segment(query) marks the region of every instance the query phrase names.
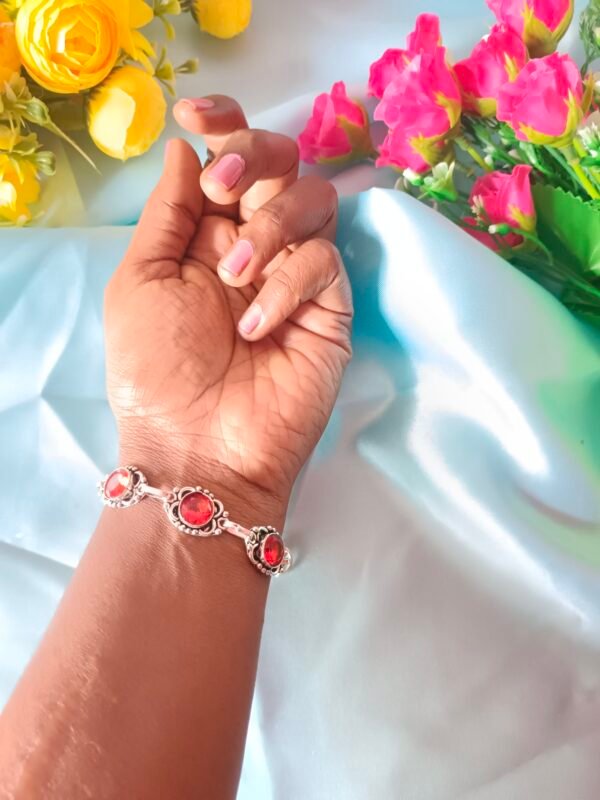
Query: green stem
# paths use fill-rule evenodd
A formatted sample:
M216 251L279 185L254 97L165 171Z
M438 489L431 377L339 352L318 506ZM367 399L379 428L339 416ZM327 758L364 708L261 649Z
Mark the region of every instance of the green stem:
M600 170L596 167L588 166L586 170L593 181L597 190L600 190ZM573 146L579 159L585 158L588 154L583 144L578 138L575 138L573 142Z
M551 147L545 147L544 149L547 155L551 157L560 167L568 179L571 186L567 185L567 191L571 191L575 190L576 194L580 190L580 186L567 161L563 155L555 148ZM565 188L564 183L562 188Z
M568 146L560 149L565 156L569 165L580 184L582 186L592 200L600 199L600 191L598 191L582 167L578 158L574 150L571 146Z
M494 169L487 164L486 164L482 157L468 141L462 137L458 137L456 140L457 145L474 160L477 165L486 172L490 172Z

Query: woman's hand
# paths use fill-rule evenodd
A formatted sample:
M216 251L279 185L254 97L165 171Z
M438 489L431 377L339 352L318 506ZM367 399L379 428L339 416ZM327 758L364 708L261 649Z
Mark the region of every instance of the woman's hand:
M191 130L204 134L217 159L203 172L194 150L183 141L170 142L163 176L146 209L126 257L108 287L106 309L109 393L119 426L123 461L142 467L151 481L168 485L200 482L222 498L242 525L281 524L293 480L321 434L329 416L350 351L351 297L342 263L332 243L336 219L336 197L329 184L312 178L298 181L295 143L283 137L246 129L242 112L232 100L216 97L211 107L178 106L178 118ZM238 537L211 537L202 541L175 533L158 503L145 502L128 512L106 509L43 641L0 718L0 796L16 800L80 798L206 798L232 800L237 794L269 579L250 566ZM244 264L243 255L252 256L237 277L225 269Z
M230 485L268 513L270 501L285 508L294 479L319 439L328 420L350 355L352 304L348 279L334 241L338 200L331 184L312 176L297 180L298 154L291 138L248 128L241 108L231 99L215 95L207 101L182 101L175 107L176 118L186 129L203 135L215 158L204 171L192 146L179 139L168 143L163 176L147 205L128 252L108 287L106 298L107 353L109 398L118 422L123 460L135 463L152 453L156 480L202 482L208 487Z

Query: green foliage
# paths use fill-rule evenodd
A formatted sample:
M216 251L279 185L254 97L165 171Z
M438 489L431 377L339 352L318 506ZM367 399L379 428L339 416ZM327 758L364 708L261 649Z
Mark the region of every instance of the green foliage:
M545 185L536 185L533 190L538 217L538 229L541 237L551 250L561 252L583 276L600 279L600 210L596 204L586 202L561 189Z
M584 46L586 57L586 62L581 72L586 72L588 67L591 62L600 57L600 0L590 0L589 4L582 13L580 20L580 36Z

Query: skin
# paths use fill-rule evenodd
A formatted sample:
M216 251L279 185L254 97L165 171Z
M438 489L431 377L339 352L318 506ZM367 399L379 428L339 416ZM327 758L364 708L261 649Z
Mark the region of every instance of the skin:
M222 499L232 518L244 525L271 524L282 529L292 485L321 435L330 414L350 352L351 295L342 263L333 243L337 209L335 194L329 184L314 178L297 180L298 159L295 144L285 137L248 129L241 108L229 98L215 96L207 109L181 101L174 112L186 129L203 135L216 158L204 172L192 147L177 139L167 146L164 173L147 205L130 248L106 291L106 337L109 398L118 423L122 463L140 467L154 486L202 485ZM170 526L159 503L147 500L131 509L104 513L48 631L0 718L0 798L78 798L235 798L241 766L269 579L251 567L240 540L226 534L210 539L187 538ZM228 189L211 174L220 160L232 152L242 157L246 167L237 185ZM253 244L253 258L238 278L223 270L223 260L240 238ZM253 302L261 307L260 325L246 334L239 322Z

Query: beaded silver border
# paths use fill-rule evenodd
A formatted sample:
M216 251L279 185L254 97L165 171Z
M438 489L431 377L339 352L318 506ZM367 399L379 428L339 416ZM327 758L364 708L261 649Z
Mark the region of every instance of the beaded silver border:
M245 539L246 551L249 559L254 566L262 573L269 576L275 576L286 572L290 569L292 560L290 552L284 543L284 555L282 561L278 566L274 567L269 566L264 560L263 555L263 548L264 542L269 535L273 533L281 537L281 533L275 528L271 526L257 526L250 529L249 534Z
M109 473L97 484L98 492L104 505L117 509L128 508L137 504L144 498L147 485L147 480L144 474L138 468L131 466L119 467ZM130 482L128 491L118 499L112 499L107 497L105 493L105 485L110 476L122 469L128 470L130 477Z
M164 508L170 522L182 533L193 536L208 537L219 535L223 532L223 526L229 515L224 509L222 502L217 499L213 493L201 487L191 487L175 488L164 501ZM192 526L182 520L179 514L179 505L187 495L198 492L210 498L213 504L214 513L210 521L202 526Z

